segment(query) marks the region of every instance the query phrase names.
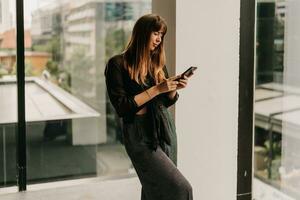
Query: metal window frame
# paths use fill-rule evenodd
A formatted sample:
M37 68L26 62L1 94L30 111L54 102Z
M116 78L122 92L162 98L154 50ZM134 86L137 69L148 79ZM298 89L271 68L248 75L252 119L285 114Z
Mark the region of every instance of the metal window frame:
M16 45L17 43L16 50L17 86L17 95L18 109L17 107L18 115L16 139L16 156L17 164L16 162L17 172L17 184L19 191L26 191L27 182L26 163L26 132L25 109L25 58L24 53L25 55L24 38L24 13L23 0L16 0Z
M240 54L239 69L239 96L238 119L238 143L237 172L237 200L252 200L252 184L253 174L252 169L253 147L253 125L254 81L254 71L255 33L255 24L256 2L255 0L240 0L240 43L239 50Z

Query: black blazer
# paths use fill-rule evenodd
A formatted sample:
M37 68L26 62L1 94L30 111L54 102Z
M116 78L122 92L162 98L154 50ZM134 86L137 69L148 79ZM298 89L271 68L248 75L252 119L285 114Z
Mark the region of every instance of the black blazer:
M161 94L155 97L146 103L140 106L137 105L133 97L156 84L152 78L147 80L148 86L143 86L139 84L134 80L131 79L128 72L124 66L124 62L123 53L110 58L105 68L105 78L107 90L109 98L119 117L123 118L123 123L132 123L134 119L135 114L141 109L145 106L147 106L148 113L151 115L153 130L153 148L156 149L158 141L162 139L169 143L170 143L170 137L166 133L168 132L164 120L169 120L162 111L162 109L165 109L172 105L177 101L179 96L177 92L174 99L170 99L166 93ZM164 66L165 77L169 78L166 66Z

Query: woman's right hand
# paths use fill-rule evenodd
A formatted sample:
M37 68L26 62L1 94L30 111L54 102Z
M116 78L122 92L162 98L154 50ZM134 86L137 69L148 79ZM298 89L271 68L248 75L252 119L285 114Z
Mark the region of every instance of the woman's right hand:
M176 90L179 83L179 82L174 80L179 77L181 76L179 75L177 76L170 77L170 78L163 81L157 85L156 86L159 92L160 93L164 93Z

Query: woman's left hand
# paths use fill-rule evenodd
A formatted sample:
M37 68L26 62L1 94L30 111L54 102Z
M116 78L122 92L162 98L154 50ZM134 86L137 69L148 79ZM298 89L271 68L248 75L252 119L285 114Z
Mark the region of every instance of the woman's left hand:
M188 77L187 76L183 76L183 78L179 79L176 90L183 89L183 88L187 87L188 81Z

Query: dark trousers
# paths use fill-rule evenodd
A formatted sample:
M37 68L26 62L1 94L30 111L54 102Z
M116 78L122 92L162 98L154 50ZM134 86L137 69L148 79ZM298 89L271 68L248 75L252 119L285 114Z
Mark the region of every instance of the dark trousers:
M169 126L171 126L170 130L172 130L170 134L171 138L171 145L167 145L166 143L161 143L156 151L150 150L149 146L151 130L149 120L146 114L140 115L136 115L134 122L129 124L124 124L123 128L124 138L124 144L127 152L136 171L142 185L141 200L193 200L192 188L190 184L177 168L176 166L177 162L177 144L175 128L173 122L169 113L167 113Z

